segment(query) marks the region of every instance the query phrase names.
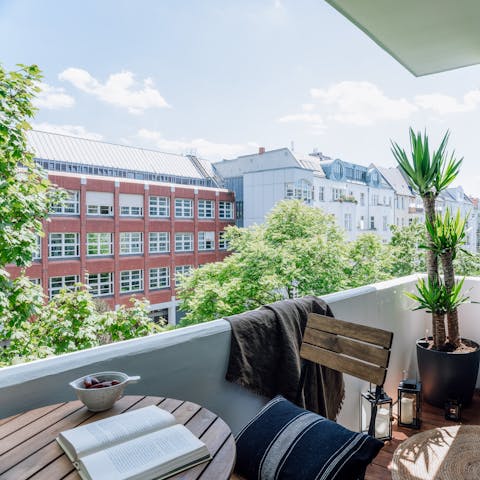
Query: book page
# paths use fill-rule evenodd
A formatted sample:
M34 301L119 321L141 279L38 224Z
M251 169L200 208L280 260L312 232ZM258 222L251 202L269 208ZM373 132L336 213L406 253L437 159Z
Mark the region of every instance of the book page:
M183 425L175 425L146 435L92 454L81 459L80 469L88 472L89 478L96 480L116 480L157 478L187 466L209 458L209 453L205 444L196 437Z
M175 424L175 417L171 414L155 406L154 405L111 417L66 431L61 433L58 440L61 446L66 450L69 457L76 459L94 452L156 430L170 426ZM67 450L73 450L74 454L68 452Z

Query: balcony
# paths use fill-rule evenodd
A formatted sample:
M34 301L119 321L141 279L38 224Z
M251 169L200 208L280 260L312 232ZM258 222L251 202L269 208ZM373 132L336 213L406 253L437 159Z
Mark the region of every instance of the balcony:
M266 400L224 380L230 347L230 324L224 319L141 338L0 369L0 419L25 410L74 399L73 391L67 385L69 381L90 372L106 370L119 370L142 376L141 382L128 387L126 394L148 394L189 400L205 406L222 417L235 434L259 410ZM427 314L409 309L411 302L403 293L414 289L416 275L331 294L324 297L338 318L392 331L394 335L390 365L385 386L386 391L395 400L397 386L402 377L402 370L408 370L411 375L416 373L415 340L425 334L425 329L430 328ZM359 396L368 386L365 382L345 375L346 397L337 422L351 429L359 430ZM386 446L370 468L368 478L389 478L387 466L394 448L409 433L399 429L392 444ZM461 327L463 336L479 341L480 329L476 305L463 305L460 310ZM480 300L480 278L467 278L465 285L473 299ZM437 426L441 420L439 411L429 409L427 423Z

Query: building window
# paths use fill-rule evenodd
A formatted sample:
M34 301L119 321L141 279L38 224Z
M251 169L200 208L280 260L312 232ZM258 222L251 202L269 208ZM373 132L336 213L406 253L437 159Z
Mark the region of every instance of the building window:
M220 231L218 235L219 241L218 243L219 247L217 247L221 250L226 250L228 247L228 241L226 238L226 232L224 231Z
M149 214L151 217L170 218L170 197L153 196L149 196Z
M222 219L233 219L234 215L233 202L225 201L220 201L219 204L219 218Z
M50 298L58 294L62 289L69 290L74 290L75 286L79 281L79 276L75 275L71 275L67 276L49 277L49 294Z
M102 296L113 295L114 291L113 278L113 272L106 272L108 273L88 274L87 281L89 288L89 292L94 296Z
M87 215L106 216L113 216L113 210L114 198L113 193L105 192L97 192L89 191L86 192L87 210Z
M363 206L365 205L365 193L360 193L360 205Z
M113 255L113 233L87 233L87 256Z
M198 200L198 218L201 219L213 219L215 216L215 202L211 200Z
M149 270L149 288L152 289L168 288L170 285L170 272L168 267L160 267L158 268L153 268Z
M121 232L120 235L120 254L143 254L143 232Z
M49 233L49 257L55 258L74 257L79 257L79 233Z
M178 218L193 218L193 201L189 199L175 199L175 217Z
M90 215L108 216L112 216L113 214L113 206L103 205L87 205L87 214Z
M290 182L285 184L285 199L295 199L303 201L307 203L311 202L313 198L313 186L307 181L303 179L294 182Z
M340 179L343 175L343 169L342 165L338 162L335 162L333 166L333 174L336 179Z
M51 206L51 214L60 215L78 215L80 211L79 200L79 191L67 191L67 197L61 203L57 204Z
M120 272L120 292L125 293L143 291L144 271L139 269L137 270L129 270Z
M182 276L187 276L191 273L192 267L191 265L183 265L179 266L175 266L175 286L179 286L180 285L182 280Z
M41 253L42 255L41 248L41 238L38 234L36 237L36 246L34 251L33 252L32 257L32 261L37 261L41 259Z
M133 206L121 206L120 209L120 215L123 216L127 216L142 217L143 215L143 207Z
M346 231L351 231L352 229L352 214L348 213L344 215L344 227Z
M324 188L325 187L321 186L320 185L319 190L318 200L322 202L324 201Z
M359 223L359 227L357 227L361 230L364 230L365 228L365 221L364 216L361 216L360 219Z
M199 232L198 235L198 250L214 250L215 248L215 232L211 231L207 232Z
M194 247L193 242L193 234L191 233L176 233L175 236L175 251L177 252L188 251L193 251Z
M337 201L341 199L345 198L346 194L346 190L345 189L337 188L332 188L332 199L333 201Z
M388 230L388 221L387 216L383 216L383 230L386 231Z
M149 232L149 253L165 253L170 251L170 236L169 232Z
M372 203L370 203L374 206L377 206L379 203L379 198L377 194L373 194L375 195L372 195Z
M371 230L375 230L375 218L376 217L372 216L370 218L370 228Z
M143 195L135 194L119 194L120 216L143 217L143 207L144 199Z

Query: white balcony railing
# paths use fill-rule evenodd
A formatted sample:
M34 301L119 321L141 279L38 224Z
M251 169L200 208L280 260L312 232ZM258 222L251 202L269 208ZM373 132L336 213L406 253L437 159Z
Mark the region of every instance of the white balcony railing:
M0 418L32 408L73 399L74 393L67 384L71 380L88 373L105 370L119 370L143 376L141 383L127 387L126 393L147 394L186 399L199 403L221 415L235 432L250 419L266 400L224 380L228 359L230 340L229 322L218 320L207 323L163 333L150 337L132 340L56 357L0 369ZM416 373L415 340L425 334L425 329L430 327L426 313L410 311L411 302L402 292L414 290L415 276L403 278L328 295L324 297L331 306L336 317L393 331L394 337L386 390L392 397L396 398L396 387L402 376L402 370L407 369L412 374ZM358 430L359 393L368 386L364 382L345 375L346 397L339 418L339 423ZM461 330L463 335L476 341L480 341L480 323L477 319L480 306L472 305L461 306ZM480 278L471 278L466 280L466 288L471 288L472 299L480 300Z

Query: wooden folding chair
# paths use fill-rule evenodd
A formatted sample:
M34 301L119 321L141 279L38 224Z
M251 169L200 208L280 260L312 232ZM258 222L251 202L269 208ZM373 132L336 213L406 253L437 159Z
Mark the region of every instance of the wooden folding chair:
M368 433L373 436L374 432L378 401L382 393L388 367L393 336L393 332L345 321L322 315L311 313L308 317L307 325L305 330L301 347L300 356L304 360L299 387L298 396L302 394L305 383L307 369L310 361L353 376L369 382L375 385L375 401L370 421ZM329 387L324 385L323 391Z

